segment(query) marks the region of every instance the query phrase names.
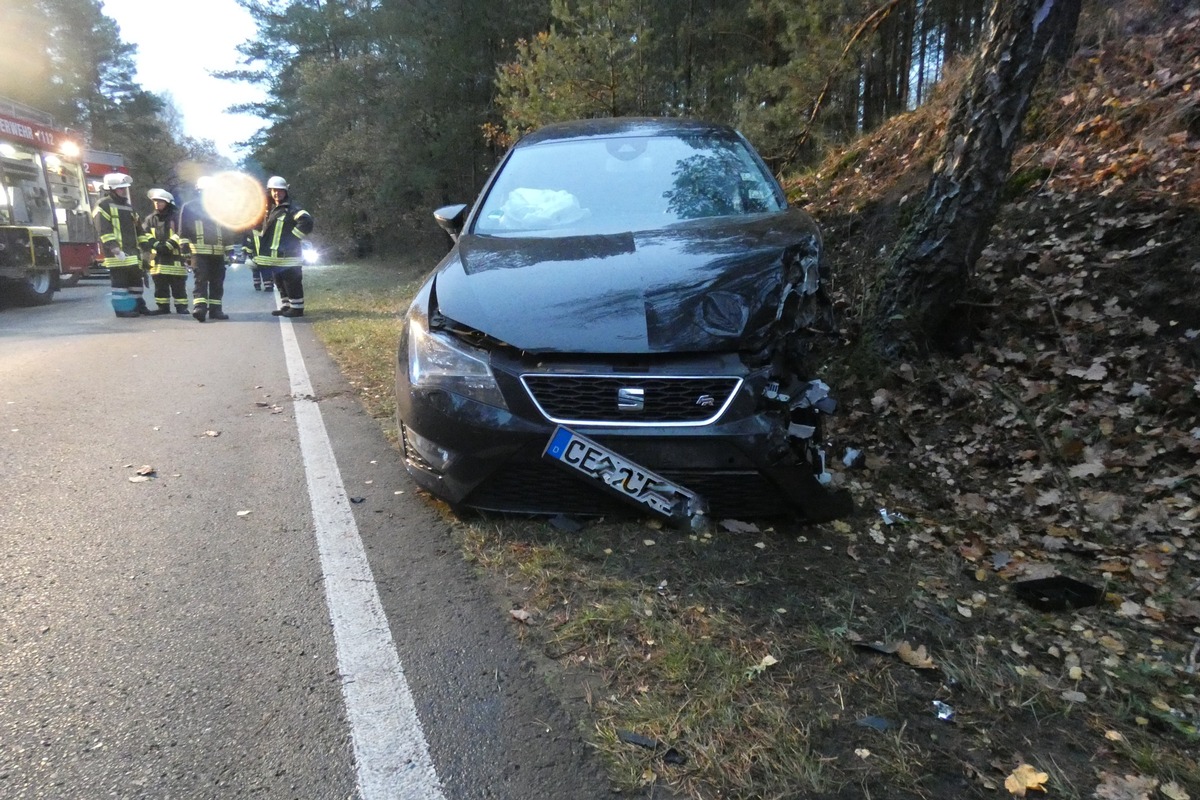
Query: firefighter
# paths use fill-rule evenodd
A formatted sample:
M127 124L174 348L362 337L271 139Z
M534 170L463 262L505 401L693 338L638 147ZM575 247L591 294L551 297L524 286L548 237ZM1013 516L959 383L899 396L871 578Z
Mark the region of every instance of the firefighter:
M255 263L260 267L267 267L273 270L275 284L279 291L281 303L279 308L271 313L276 316L299 317L304 316L304 301L302 267L302 243L311 232L314 224L312 216L306 211L295 206L290 199L288 182L280 176L272 176L267 183L269 197L266 216L260 229L254 232Z
M154 287L154 296L157 309L151 313L159 315L170 314L172 297L177 314L188 314L188 301L186 291L187 270L182 259L182 243L176 228L176 208L173 195L163 189L153 188L146 195L153 203L155 210L143 223L143 228L148 238L147 242L150 253L150 272Z
M143 298L142 249L146 240L139 227L140 220L130 203L129 191L133 179L125 173L109 173L104 176L102 187L105 193L98 201L93 211L93 221L103 249L103 266L110 271L111 301L116 316L125 318L151 314Z
M257 230L251 230L246 233L242 246L244 260L251 265L252 280L255 291L266 291L270 292L274 290L274 268L258 265L255 247L257 240Z
M198 196L183 205L179 217L179 235L182 242L184 254L190 255L194 278L192 316L202 324L208 317L215 320L225 320L229 318L222 308L222 302L226 269L226 252L232 250L234 236L215 220L205 208L204 197L212 182L207 175L197 181Z

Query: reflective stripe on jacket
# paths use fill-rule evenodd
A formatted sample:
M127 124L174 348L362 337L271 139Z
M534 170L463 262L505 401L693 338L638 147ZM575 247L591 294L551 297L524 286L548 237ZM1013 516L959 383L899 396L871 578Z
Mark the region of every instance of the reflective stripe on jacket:
M187 270L182 261L182 242L175 229L175 221L172 212L174 206L168 206L161 217L157 212L149 216L143 223L143 228L146 234L152 274L177 275L187 275Z
M203 207L202 200L196 199L184 204L180 212L178 232L181 242L185 243L184 252L208 255L222 255L233 249L233 235L208 215Z
M254 232L255 244L255 262L261 266L292 267L303 265L302 242L313 229L314 224L312 216L304 209L293 210L289 201L277 205L270 210L260 230Z

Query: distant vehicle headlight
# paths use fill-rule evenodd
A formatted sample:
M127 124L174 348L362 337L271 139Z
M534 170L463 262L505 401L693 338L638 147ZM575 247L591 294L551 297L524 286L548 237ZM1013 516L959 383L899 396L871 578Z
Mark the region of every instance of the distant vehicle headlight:
M449 392L470 398L482 403L508 410L483 351L472 348L442 333L429 331L422 316L414 315L409 319L408 353L408 371L410 384L416 388L441 388Z

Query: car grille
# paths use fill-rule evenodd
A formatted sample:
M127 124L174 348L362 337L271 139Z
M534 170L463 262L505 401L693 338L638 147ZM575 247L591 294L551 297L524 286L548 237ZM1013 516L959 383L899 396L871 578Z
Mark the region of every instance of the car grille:
M616 425L659 425L692 426L708 424L719 418L732 400L741 383L738 377L670 377L527 374L521 378L533 401L550 421L568 424ZM629 407L618 407L623 390L641 390L641 404L627 391L624 400Z
M613 497L603 490L552 464L510 464L476 488L465 500L465 504L486 510L533 513L546 512L589 515L636 513L636 507ZM717 519L742 515L758 517L779 516L797 512L785 499L781 491L760 474L753 472L708 472L660 471L663 476L700 494L708 503L710 516Z

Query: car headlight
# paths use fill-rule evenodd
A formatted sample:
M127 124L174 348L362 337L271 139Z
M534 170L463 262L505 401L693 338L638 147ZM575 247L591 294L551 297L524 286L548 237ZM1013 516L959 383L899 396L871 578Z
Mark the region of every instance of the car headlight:
M429 331L422 316L414 316L409 319L408 344L408 372L410 385L421 388L438 388L496 407L508 409L483 352L463 344L444 334Z

